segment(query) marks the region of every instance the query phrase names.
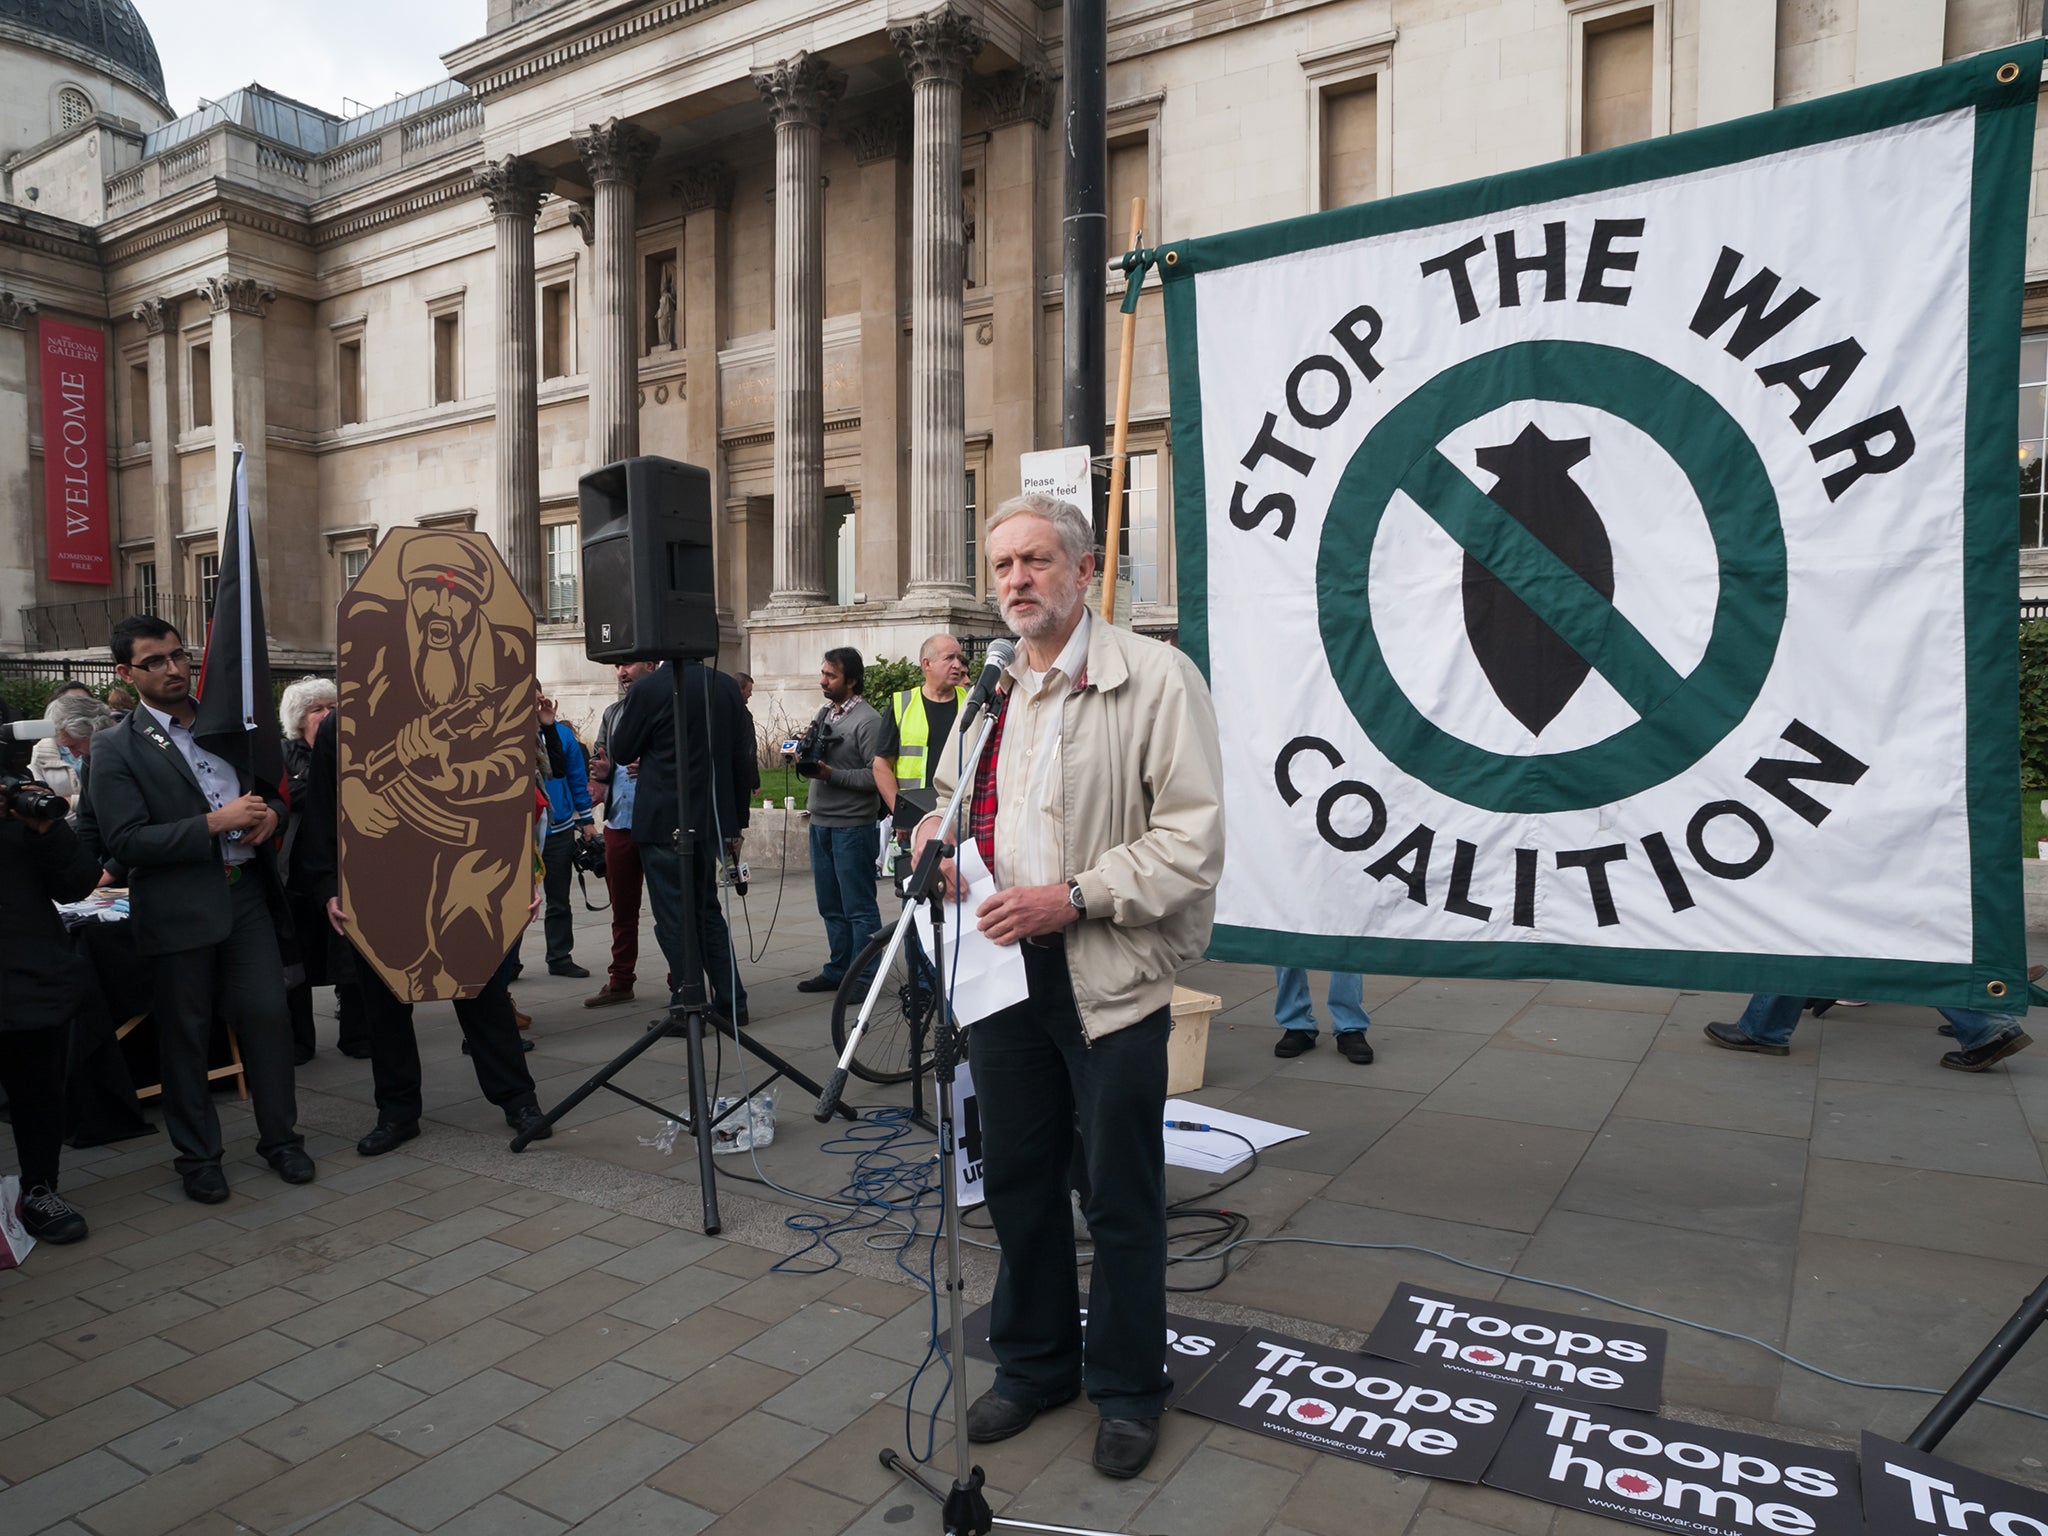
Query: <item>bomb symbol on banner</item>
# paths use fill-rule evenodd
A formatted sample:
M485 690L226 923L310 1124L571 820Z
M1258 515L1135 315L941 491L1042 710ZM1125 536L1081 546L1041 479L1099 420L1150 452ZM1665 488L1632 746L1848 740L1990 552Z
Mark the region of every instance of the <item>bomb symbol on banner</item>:
M1561 713L1589 674L1591 665L1471 553L1463 562L1462 593L1467 636L1484 673L1505 708L1534 735L1539 735ZM1498 479L1487 495L1607 600L1614 595L1613 550L1601 517L1569 471L1592 451L1589 438L1551 439L1532 423L1512 443L1477 450L1477 466Z

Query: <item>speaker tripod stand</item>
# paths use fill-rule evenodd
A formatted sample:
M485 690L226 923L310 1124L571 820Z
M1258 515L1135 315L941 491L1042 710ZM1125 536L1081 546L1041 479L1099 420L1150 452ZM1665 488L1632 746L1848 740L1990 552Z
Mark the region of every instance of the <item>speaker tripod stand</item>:
M742 1027L712 1011L706 991L699 930L696 829L690 826L689 733L684 684L686 658L670 657L672 729L676 766L677 830L675 834L681 897L681 938L680 999L637 1040L509 1143L512 1151L521 1153L541 1131L550 1128L600 1088L684 1126L696 1142L704 1233L715 1236L722 1228L717 1202L711 1133L726 1116L711 1117L705 1071L704 1042L707 1029L748 1052L772 1069L760 1088L782 1077L815 1096L820 1086L776 1052L750 1037ZM686 1039L688 1105L685 1117L617 1085L612 1078L657 1043L678 1034ZM744 1099L726 1110L725 1116L744 1111ZM839 1112L850 1121L858 1117L842 1105Z

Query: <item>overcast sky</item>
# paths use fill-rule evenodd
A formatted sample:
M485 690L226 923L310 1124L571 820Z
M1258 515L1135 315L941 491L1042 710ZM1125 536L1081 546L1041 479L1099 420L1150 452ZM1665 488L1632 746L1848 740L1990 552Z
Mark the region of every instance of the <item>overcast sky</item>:
M171 106L180 115L196 109L200 97L219 96L255 81L328 112L342 114L344 96L371 107L446 77L440 55L483 34L486 0L134 0L158 47Z

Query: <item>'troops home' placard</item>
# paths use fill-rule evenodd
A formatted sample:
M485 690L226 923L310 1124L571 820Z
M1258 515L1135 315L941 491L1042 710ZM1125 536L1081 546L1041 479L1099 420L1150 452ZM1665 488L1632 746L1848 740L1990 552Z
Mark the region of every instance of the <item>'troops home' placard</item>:
M1176 1405L1187 1411L1261 1434L1402 1471L1457 1481L1479 1481L1523 1399L1519 1392L1467 1382L1430 1368L1400 1365L1255 1329L1228 1351Z
M1679 1422L1608 1406L1589 1408L1531 1396L1525 1402L1483 1480L1488 1485L1584 1512L1693 1536L1863 1536L1856 1457L1848 1454Z
M1662 1329L1583 1318L1440 1293L1405 1284L1399 1288L1364 1345L1366 1352L1389 1360L1430 1365L1504 1386L1651 1411L1660 1407L1666 1336Z
M1861 1482L1865 1520L1870 1536L2048 1536L2048 1494L2015 1485L1865 1432L1861 1441Z

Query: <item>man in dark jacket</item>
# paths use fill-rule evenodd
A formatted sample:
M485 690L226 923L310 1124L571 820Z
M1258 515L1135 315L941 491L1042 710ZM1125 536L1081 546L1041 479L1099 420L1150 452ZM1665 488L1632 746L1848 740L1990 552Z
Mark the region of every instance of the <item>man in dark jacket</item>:
M739 1025L747 1022L747 994L738 977L728 929L717 901L717 870L720 851L736 850L749 815L743 789L753 772L754 742L737 686L729 676L696 663L686 663L682 676L688 740L686 829L692 837L699 941L715 1012ZM632 832L638 847L657 939L667 959L677 999L688 978L683 959L683 892L678 836L679 798L673 723L674 663L668 663L630 685L607 742L614 762L639 762Z
M574 843L596 836L588 784L589 769L583 747L572 729L557 718L553 703L536 684L535 699L541 745L547 768L543 784L549 807L549 819L542 851L546 903L544 929L549 974L585 979L590 972L575 961L572 951L574 934L570 884L574 867Z
M369 1158L392 1150L417 1136L423 1107L421 1069L411 1004L401 1001L362 954L351 951L368 1039L378 1123L356 1143L358 1153ZM503 1111L508 1126L543 1140L552 1132L541 1124L535 1086L522 1053L504 967L476 997L457 999L453 1006L484 1096ZM345 916L339 903L337 711L321 722L314 738L300 826L294 850L292 881L294 895L322 909L337 944ZM305 935L308 944L328 935Z
M0 1087L7 1095L21 1179L20 1218L32 1238L55 1244L76 1242L88 1233L84 1217L57 1194L68 1025L84 988L76 959L52 904L80 900L96 886L101 870L64 820L28 820L15 816L0 795Z
M193 740L192 658L175 628L161 619L141 615L121 621L110 638L117 673L142 699L128 719L95 738L88 796L102 850L129 870L132 925L138 953L153 958L165 1120L187 1196L206 1204L228 1200L219 1127L207 1077L207 1049L216 1010L227 1019L238 1041L259 1134L258 1151L286 1183L311 1183L316 1171L297 1130L291 1040L278 935L287 925L273 844L285 807L275 786L253 784L249 774Z

